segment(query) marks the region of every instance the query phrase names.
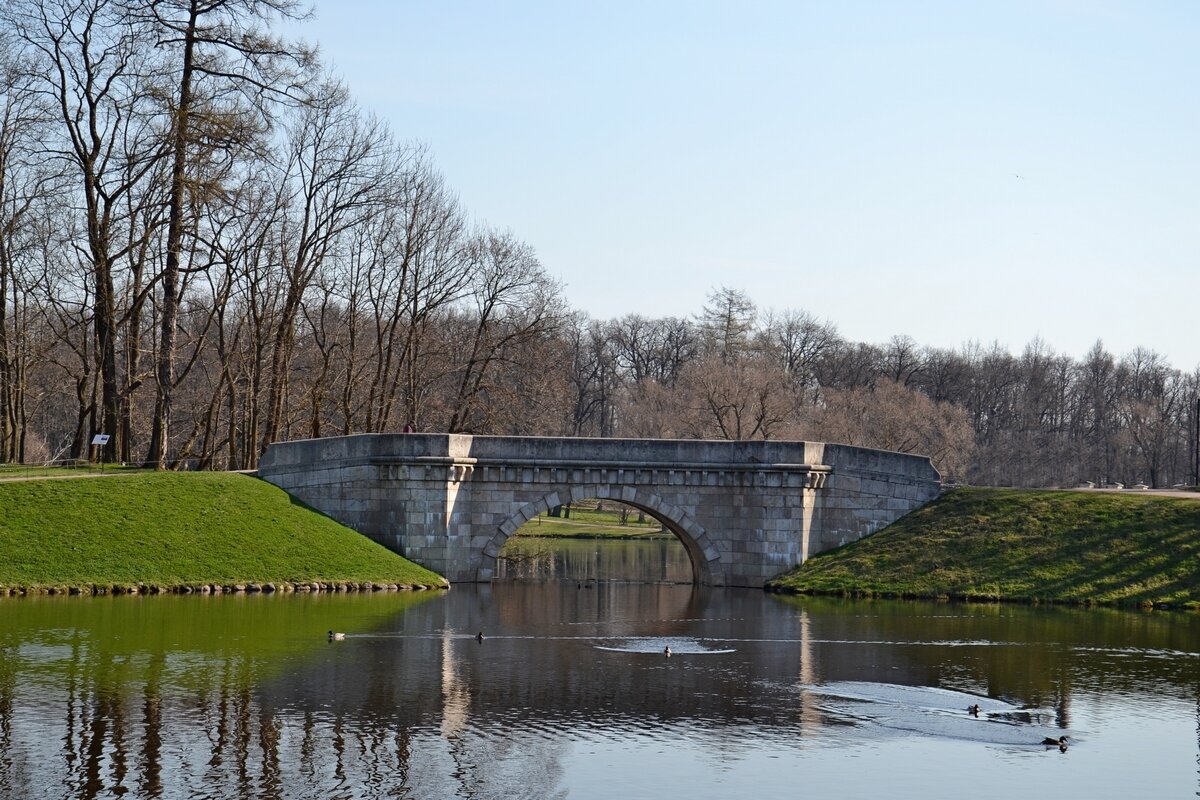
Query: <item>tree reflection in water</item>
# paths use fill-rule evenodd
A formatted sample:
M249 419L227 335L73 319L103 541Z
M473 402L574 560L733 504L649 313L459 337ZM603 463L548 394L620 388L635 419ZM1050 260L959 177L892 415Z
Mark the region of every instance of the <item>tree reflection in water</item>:
M497 577L501 580L566 581L570 582L617 581L691 584L693 578L692 567L686 550L680 541L673 537L639 541L591 539L550 539L528 536L515 536L507 541L497 561Z
M1086 726L1087 740L1057 772L1040 774L1042 760L1020 768L1045 788L1064 780L1123 788L1087 755L1124 736L1117 716L1141 708L1137 728L1158 745L1126 756L1124 767L1160 797L1195 779L1197 765L1173 752L1188 740L1169 725L1183 716L1190 730L1200 627L1195 616L1077 609L786 599L755 592L645 584L601 584L584 591L572 583L499 583L493 586L457 586L450 593L329 596L46 598L0 603L0 797L56 796L334 797L567 797L636 783L649 793L661 780L699 797L726 773L783 791L803 772L812 779L839 767L842 751L867 737L875 758L886 758L888 736L800 687L840 682L951 688L1047 709L1057 726ZM604 645L658 638L705 645L676 657L598 649ZM1001 770L1006 756L979 747L960 752L946 769ZM921 780L907 741L903 755L889 766L890 781ZM640 763L649 753L657 760L646 774L611 769L612 762ZM1101 717L1087 711L1101 698L1119 712ZM348 631L347 641L330 645L323 634L330 628ZM760 769L762 753L790 756Z

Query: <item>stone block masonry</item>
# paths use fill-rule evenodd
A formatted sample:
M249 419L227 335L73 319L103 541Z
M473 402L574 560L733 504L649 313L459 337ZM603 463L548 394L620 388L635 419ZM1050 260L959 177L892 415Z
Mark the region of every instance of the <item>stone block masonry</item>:
M305 503L408 558L457 582L491 580L501 546L524 522L562 503L590 497L618 499L657 518L682 541L692 561L694 581L702 584L757 587L812 555L866 536L938 496L941 479L927 457L815 442L750 442L469 436L454 434L375 434L275 443L263 457L258 475Z

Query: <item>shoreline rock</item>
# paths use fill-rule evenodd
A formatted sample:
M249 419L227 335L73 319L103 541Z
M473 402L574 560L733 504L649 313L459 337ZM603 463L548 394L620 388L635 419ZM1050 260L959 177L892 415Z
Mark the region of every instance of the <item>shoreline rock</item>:
M0 585L0 597L26 597L49 596L92 597L111 595L196 595L207 596L233 594L266 596L299 593L397 592L402 591L449 590L451 585L401 584L366 581L362 582L275 582L238 584L192 583L174 585L117 583L111 584L61 584L26 586Z

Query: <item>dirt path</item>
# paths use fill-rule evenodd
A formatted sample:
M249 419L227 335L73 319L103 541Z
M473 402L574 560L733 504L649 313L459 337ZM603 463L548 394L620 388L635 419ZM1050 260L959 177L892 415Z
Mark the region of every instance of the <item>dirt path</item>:
M0 473L0 483L7 482L17 482L39 480L58 480L109 477L131 474L135 473L117 471L103 473L99 472L72 474L8 474Z
M1098 493L1132 495L1149 495L1181 499L1200 500L1200 493L1196 492L1171 489L1148 489L1144 490L1125 488L1127 489L1085 488L1072 488L1068 490L1086 493Z

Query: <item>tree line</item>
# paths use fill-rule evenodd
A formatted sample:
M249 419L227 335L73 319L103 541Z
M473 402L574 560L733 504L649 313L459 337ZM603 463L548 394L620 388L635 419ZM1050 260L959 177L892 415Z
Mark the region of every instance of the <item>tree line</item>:
M1154 351L1138 348L1118 359L1097 341L1083 359L1073 359L1034 339L1018 356L998 344L968 343L956 349L921 346L908 336L895 336L883 344L856 343L841 336L834 325L802 310L760 312L744 293L720 287L695 319L648 319L634 314L604 323L577 316L569 328L573 398L571 434L733 439L766 438L830 441L930 455L946 479L991 485L1067 486L1086 481L1166 486L1193 483L1200 372L1183 373Z
M1118 359L1099 343L1080 361L1035 340L1016 356L999 345L933 349L900 335L881 345L849 341L830 323L802 310L764 310L736 288L717 287L695 316L598 320L568 306L561 287L517 234L473 221L422 145L401 140L322 67L313 49L274 32L303 13L293 0L10 0L0 11L0 462L89 457L94 434L109 433L104 459L165 467L252 469L269 443L282 439L404 429L503 434L751 439L808 438L930 454L947 478L1000 485L1060 485L1084 480L1190 484L1199 379L1141 348Z

